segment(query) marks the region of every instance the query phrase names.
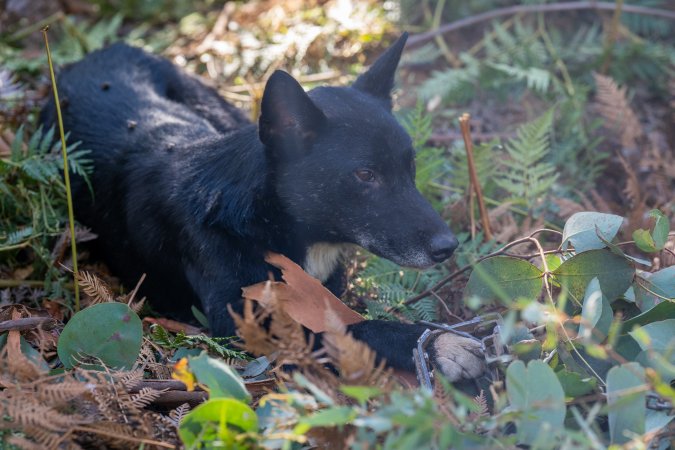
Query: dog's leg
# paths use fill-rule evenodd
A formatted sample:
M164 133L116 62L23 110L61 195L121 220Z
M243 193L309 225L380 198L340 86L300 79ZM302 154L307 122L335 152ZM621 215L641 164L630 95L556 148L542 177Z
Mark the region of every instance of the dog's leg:
M365 342L376 352L379 358L384 358L389 366L394 368L414 372L415 366L412 358L414 349L417 345L417 340L427 327L420 325L377 320L371 320L362 322L349 326L348 330L357 339ZM436 337L429 347L429 354L432 364L450 381L455 381L474 378L480 376L485 371L485 359L479 343L471 339L451 333L443 333Z

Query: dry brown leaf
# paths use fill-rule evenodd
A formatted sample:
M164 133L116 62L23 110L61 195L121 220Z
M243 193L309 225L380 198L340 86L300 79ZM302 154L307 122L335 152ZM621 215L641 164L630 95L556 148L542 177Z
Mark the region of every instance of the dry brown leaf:
M269 253L266 258L267 262L280 269L285 283L279 282L264 282L243 288L243 298L263 302L271 297L265 294L266 285L271 289L281 308L295 321L316 333L327 331L326 316L333 314L345 325L356 323L364 320L364 318L344 304L327 289L316 279L307 274L301 267L283 255L273 253Z

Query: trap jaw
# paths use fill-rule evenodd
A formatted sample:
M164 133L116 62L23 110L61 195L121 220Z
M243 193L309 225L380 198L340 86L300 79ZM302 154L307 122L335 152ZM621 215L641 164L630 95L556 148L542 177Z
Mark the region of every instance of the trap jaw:
M428 327L417 340L417 346L413 350L413 359L416 370L417 379L420 386L429 390L433 390L434 374L427 351L428 346L438 335L448 332L479 342L484 353L488 372L494 380L497 375L495 364L511 359L505 347L499 338L500 323L502 323L502 316L496 313L477 317L470 320L451 325L437 323L425 321L418 322ZM488 334L479 339L462 328L471 328L474 333L479 332L484 335L489 329Z

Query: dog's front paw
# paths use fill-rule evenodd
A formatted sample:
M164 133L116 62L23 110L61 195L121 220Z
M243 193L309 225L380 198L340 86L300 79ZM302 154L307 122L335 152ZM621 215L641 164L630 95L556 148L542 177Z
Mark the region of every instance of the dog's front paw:
M431 346L430 358L433 364L448 380L452 382L464 379L469 379L477 377L484 373L486 367L483 347L480 342L448 332L440 335L435 339Z

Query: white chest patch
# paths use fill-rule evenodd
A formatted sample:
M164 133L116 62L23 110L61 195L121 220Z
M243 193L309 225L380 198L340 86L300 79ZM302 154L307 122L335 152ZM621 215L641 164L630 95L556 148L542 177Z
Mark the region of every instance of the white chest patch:
M322 282L325 282L336 268L343 256L349 248L348 244L317 243L308 248L303 266L304 270L310 275Z

